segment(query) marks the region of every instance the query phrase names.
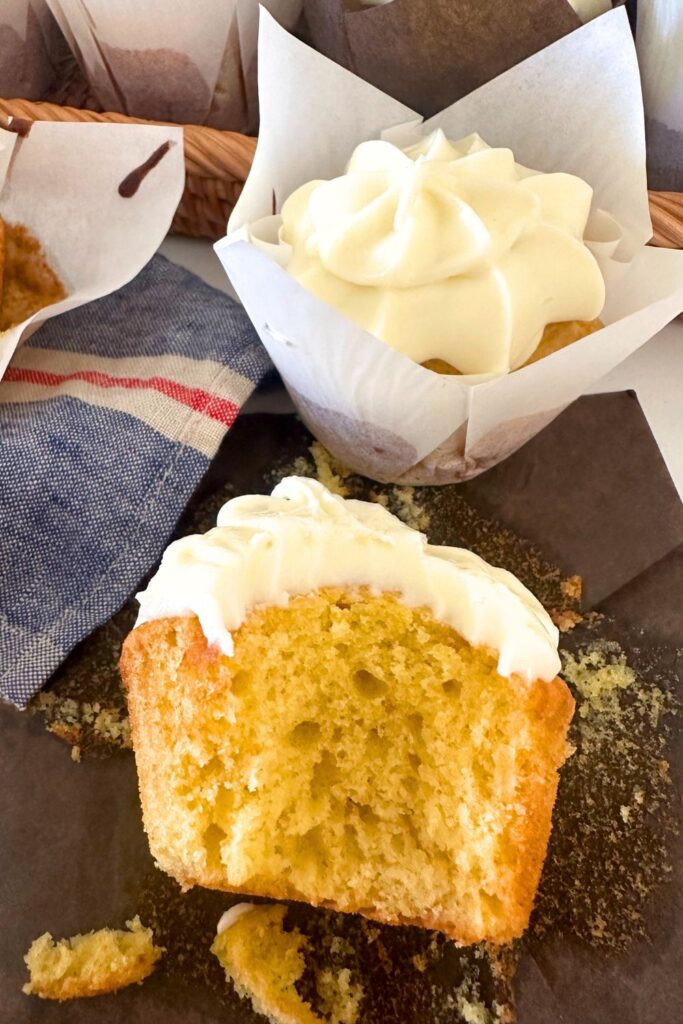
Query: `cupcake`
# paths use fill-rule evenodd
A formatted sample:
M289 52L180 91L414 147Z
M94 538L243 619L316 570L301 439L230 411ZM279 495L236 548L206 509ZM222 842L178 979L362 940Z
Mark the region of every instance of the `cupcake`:
M392 924L414 924L443 931L459 943L510 941L527 926L547 846L560 767L569 752L566 736L573 709L571 694L558 676L557 631L538 601L510 573L491 567L469 551L433 546L378 505L337 497L313 480L288 477L268 496L239 497L222 507L215 530L172 543L140 601L139 622L124 644L120 668L127 690L145 826L155 861L185 888L195 885L335 908Z
M500 462L550 423L560 412L638 348L680 311L680 253L647 250L652 231L648 209L640 79L624 8L607 13L498 76L425 122L413 111L285 33L266 14L261 14L260 50L262 117L254 163L217 252L308 429L348 468L381 482L434 484L467 480Z

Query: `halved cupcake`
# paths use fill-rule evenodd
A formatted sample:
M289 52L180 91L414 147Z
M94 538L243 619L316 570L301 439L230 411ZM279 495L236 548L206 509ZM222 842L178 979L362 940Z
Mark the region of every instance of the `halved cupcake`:
M339 498L311 479L287 478L269 496L238 497L223 507L215 530L172 543L141 601L140 621L124 645L121 666L128 697L145 824L154 858L181 883L327 906L390 923L410 923L441 930L458 942L507 941L521 934L527 925L547 846L560 767L569 752L566 735L575 705L558 673L557 631L539 603L512 575L461 549L433 546L378 505Z

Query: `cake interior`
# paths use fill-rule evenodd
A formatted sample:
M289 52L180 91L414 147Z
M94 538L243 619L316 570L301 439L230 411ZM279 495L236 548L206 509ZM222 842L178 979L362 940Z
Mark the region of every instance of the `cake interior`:
M182 882L326 905L391 922L414 922L444 930L460 941L508 941L526 926L546 847L559 767L566 753L565 735L573 704L564 684L501 678L494 653L474 648L425 610L408 608L394 596L360 590L325 590L253 612L235 636L235 656L229 659L207 645L196 618L149 622L132 633L123 656L146 823L152 852L162 866Z

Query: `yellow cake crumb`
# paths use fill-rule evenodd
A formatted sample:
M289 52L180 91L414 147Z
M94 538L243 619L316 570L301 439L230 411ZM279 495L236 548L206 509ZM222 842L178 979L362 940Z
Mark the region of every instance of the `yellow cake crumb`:
M550 615L554 623L561 632L569 632L583 621L583 616L577 612L571 609L551 609Z
M316 477L332 493L344 497L349 496L350 490L345 481L350 474L349 470L341 463L319 442L314 441L309 450L314 460Z
M337 971L329 967L316 972L316 987L322 1010L330 1024L356 1024L358 1019L360 1006L364 993L362 986L352 980L350 971L347 967Z
M152 930L144 927L137 916L126 923L127 931L106 928L56 941L46 932L34 941L24 959L29 969L30 981L22 987L24 993L42 998L62 1001L75 998L89 997L115 991L126 986L143 981L153 970L164 950L154 944Z
M574 575L563 580L560 585L563 594L568 598L577 601L581 599L582 594L583 582L581 576L577 575Z

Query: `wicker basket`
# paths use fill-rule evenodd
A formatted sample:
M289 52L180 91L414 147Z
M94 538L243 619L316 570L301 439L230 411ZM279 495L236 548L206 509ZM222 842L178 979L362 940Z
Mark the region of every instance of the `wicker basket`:
M237 133L221 131L206 126L186 125L184 129L186 176L185 189L171 228L179 234L216 240L224 235L228 217L239 195L250 168L257 140ZM6 117L19 117L31 120L140 123L140 119L134 119L118 113L102 113L49 103L12 99L0 101L0 113ZM663 192L650 192L650 205L654 231L652 245L672 248L683 248L683 193Z

